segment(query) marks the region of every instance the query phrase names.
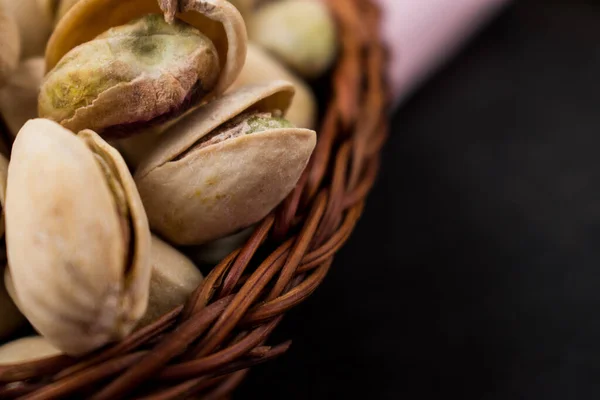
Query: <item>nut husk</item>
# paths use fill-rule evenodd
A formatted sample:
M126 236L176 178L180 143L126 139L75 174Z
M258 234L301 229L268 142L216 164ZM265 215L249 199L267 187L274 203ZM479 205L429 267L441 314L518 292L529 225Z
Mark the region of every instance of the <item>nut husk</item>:
M150 279L150 235L145 212L131 176L121 156L95 133L87 130L76 135L49 120L35 119L26 123L15 139L8 171L6 210L6 237L9 268L14 289L14 301L36 330L52 344L68 355L81 355L128 335L146 311Z
M79 0L58 23L49 41L46 52L47 69L51 70L71 49L96 37L110 28L124 25L135 19L150 14L162 14L157 0ZM188 0L181 5L182 9L175 17L196 28L210 39L218 52L221 68L217 83L211 93L207 95L207 99L224 92L236 78L242 68L246 53L247 36L244 22L238 10L225 0Z
M203 277L192 261L173 247L156 236L152 235L150 263L152 268L152 273L148 306L146 313L140 322L138 328L148 325L178 306L184 304L192 293L202 281Z
M51 31L51 24L46 13L40 6L37 0L0 0L0 3L9 14L13 16L18 26L21 45L21 58L25 59L43 54Z
M42 80L44 75L45 63L44 59L40 57L36 57L21 62L14 73L10 76L5 86L0 89L0 113L6 123L10 135L14 137L25 123L30 119L37 118L38 115L37 108L38 97Z
M32 336L19 339L0 346L0 366L14 365L36 361L56 356L61 354L60 350L55 347L44 338L40 336Z
M216 48L208 38L193 27L180 21L168 25L160 14L150 14L118 27L111 28L94 39L78 46L67 53L43 81L39 98L39 116L53 120L73 131L89 128L106 137L122 137L134 134L148 125L152 125L181 113L215 87L220 69Z
M247 55L244 67L237 79L228 90L228 92L234 91L238 88L249 84L262 83L277 79L284 80L293 83L295 90L295 95L285 117L296 126L309 129L314 129L316 124L317 108L316 99L310 87L295 74L290 71L275 58L255 44L249 42Z
M244 130L250 119L234 126L233 133L238 133L225 138L213 135L223 129L223 134L229 134L227 124L248 112L284 112L289 107L293 94L293 85L283 81L275 81L265 84L251 85L212 101L180 121L163 134L154 149L142 163L136 172L135 179L152 228L163 237L175 244L184 245L202 244L234 233L259 221L275 208L294 187L307 163L316 143L316 134L311 130L267 124L266 129L254 133Z
M18 26L15 20L1 2L0 5L0 87L1 87L17 65L20 57L21 47Z
M264 5L255 12L248 22L248 34L250 39L277 56L281 60L305 78L316 78L326 71L331 65L337 53L337 33L335 23L327 5L323 1L300 0L284 0Z

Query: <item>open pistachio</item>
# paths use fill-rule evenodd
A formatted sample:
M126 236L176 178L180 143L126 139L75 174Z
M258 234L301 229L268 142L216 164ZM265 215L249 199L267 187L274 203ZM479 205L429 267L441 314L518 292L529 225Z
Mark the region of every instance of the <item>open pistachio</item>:
M316 123L317 109L317 104L314 94L309 86L272 56L254 43L248 43L248 50L246 60L244 66L238 78L227 91L229 92L234 91L238 88L249 84L262 83L277 79L284 80L293 83L295 90L295 95L285 117L296 126L310 129L314 129Z
M306 78L316 78L328 69L335 58L337 50L337 35L335 23L326 4L322 1L302 0L285 0L265 5L255 12L248 22L248 34L251 40L273 53L285 63Z
M5 80L16 67L19 60L21 48L18 27L13 17L4 6L3 3L0 3L0 87L4 84Z
M61 351L55 347L44 338L40 336L32 336L19 339L0 346L0 366L12 365L36 361L55 356L60 355Z
M167 24L162 16L154 14L145 16L126 25L110 29L96 38L71 50L44 79L39 99L39 113L41 117L49 118L74 131L87 128L95 130L107 136L125 136L141 123L150 123L178 114L198 98L211 91L216 83L219 71L219 58L213 43L196 29L180 21L172 25Z
M16 305L38 332L66 354L75 355L86 353L129 334L146 311L150 279L150 235L146 216L133 180L122 157L95 133L87 130L76 135L49 120L36 119L26 122L14 141L8 173L6 208L6 232L7 252Z
M193 263L183 254L165 242L153 235L152 238L150 262L152 270L148 308L138 327L142 327L151 323L178 306L184 304L190 295L198 286L203 281L203 276Z
M46 13L40 6L37 0L0 0L0 3L4 8L15 20L17 24L21 43L21 58L25 59L43 54L51 31L51 24Z
M171 25L165 22L157 0L81 0L74 5L58 23L48 44L46 55L47 67L50 71L42 88L39 105L40 116L50 118L73 130L88 128L110 138L130 136L178 115L198 102L209 99L223 92L239 74L246 54L246 35L244 21L236 8L224 0L187 0Z
M152 228L163 237L176 244L185 245L202 244L234 233L259 221L281 202L294 187L308 161L316 142L315 131L293 127L283 116L293 97L293 85L282 81L274 81L269 83L248 86L208 103L177 123L161 136L155 148L141 164L135 174L135 179Z
M39 57L35 57L21 62L15 71L9 78L5 86L0 89L0 113L6 124L10 134L14 137L25 123L29 120L38 117L37 105L40 88L44 73L45 64L43 58Z

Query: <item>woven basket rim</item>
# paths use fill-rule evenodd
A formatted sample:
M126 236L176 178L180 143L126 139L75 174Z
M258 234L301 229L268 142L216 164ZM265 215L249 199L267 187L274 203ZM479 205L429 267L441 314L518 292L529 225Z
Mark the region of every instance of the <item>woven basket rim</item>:
M380 151L387 137L387 112L389 101L385 79L386 51L379 32L380 10L373 0L325 0L337 22L341 40L341 48L331 79L331 96L319 128L317 145L309 164L294 190L275 211L262 220L244 246L231 253L208 274L186 305L174 309L154 323L135 332L121 342L79 359L63 355L19 365L0 366L0 398L44 399L69 397L76 393L93 393L92 399L130 398L134 395L149 399L172 399L201 394L202 398L215 399L226 397L239 385L251 367L282 356L292 344L288 341L274 346L265 343L288 311L310 296L319 286L330 269L334 255L348 239L361 215L366 198L376 179L380 161ZM268 246L274 248L266 257L258 254ZM137 392L144 382L147 387L152 381L152 388L143 392Z

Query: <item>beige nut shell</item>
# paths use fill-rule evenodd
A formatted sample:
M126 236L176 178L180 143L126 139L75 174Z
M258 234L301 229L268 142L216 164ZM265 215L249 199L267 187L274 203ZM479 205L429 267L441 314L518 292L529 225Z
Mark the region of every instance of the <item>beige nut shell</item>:
M21 46L19 32L17 24L11 14L7 11L2 3L0 3L0 87L1 87L16 67L20 58Z
M138 328L148 325L175 308L185 303L191 294L203 280L203 276L191 260L176 249L153 234L152 238L150 262L152 269L148 307L146 313L138 325Z
M48 71L52 69L67 52L78 45L91 40L100 34L112 27L123 25L134 19L149 14L162 14L157 0L79 0L58 23L49 41L46 51L46 66ZM246 55L246 48L247 36L244 21L238 10L231 4L225 0L187 0L185 4L186 9L177 14L178 18L197 28L213 42L218 52L222 68L217 84L212 93L207 98L223 93L237 77L244 63Z
M289 107L293 94L293 85L283 81L275 81L268 83L248 86L223 96L200 108L180 121L162 136L154 149L142 163L134 176L147 212L151 227L171 242L183 245L202 244L236 232L257 222L277 206L294 187L307 163L316 143L316 135L314 131L298 128L275 129L242 136L193 151L178 159L200 139L225 122L247 110L268 111L280 110L284 111Z
M21 58L25 59L43 54L49 37L51 32L51 22L46 13L40 6L37 0L0 0L0 5L2 5L15 20L18 26L19 33L21 44Z
M0 346L0 366L12 365L36 361L56 356L61 354L61 352L44 338L40 336L32 336L19 339Z
M317 110L317 106L316 99L310 87L300 78L289 70L282 64L272 56L255 44L249 42L246 60L243 68L237 79L227 91L228 93L236 90L240 87L250 84L262 83L277 79L284 80L293 83L295 90L295 94L285 118L298 127L310 129L314 129L316 124Z
M25 123L29 120L37 117L38 99L41 83L44 76L45 62L42 57L35 57L21 62L15 71L8 79L5 86L0 89L0 113L5 121L11 136L14 137Z
M13 146L8 175L6 207L6 236L8 257L16 304L38 332L67 355L79 355L93 350L111 341L120 339L130 332L146 310L150 276L149 257L150 235L145 214L131 176L121 156L92 131L83 131L77 136L52 121L36 119L27 122L18 134ZM111 160L115 178L121 185L124 200L128 207L131 221L132 255L128 261L124 259L127 249L119 234L121 227L114 196L91 148L97 153Z

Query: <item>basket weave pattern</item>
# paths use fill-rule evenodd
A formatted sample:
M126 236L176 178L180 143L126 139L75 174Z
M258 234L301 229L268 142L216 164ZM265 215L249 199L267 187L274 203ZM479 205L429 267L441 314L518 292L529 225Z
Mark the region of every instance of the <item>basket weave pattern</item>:
M332 92L318 135L318 143L311 160L297 186L280 207L262 221L244 246L231 254L212 270L185 306L178 307L153 324L135 332L122 342L80 359L61 356L16 366L0 367L0 398L48 399L67 398L115 399L119 398L176 399L197 396L208 399L226 398L243 379L250 367L271 360L285 353L292 342L272 346L265 343L287 311L307 298L321 283L331 266L334 255L347 240L361 214L366 197L377 175L380 149L386 138L387 100L384 82L385 51L379 35L379 9L369 0L327 0L339 26L341 42L340 56L332 76Z

